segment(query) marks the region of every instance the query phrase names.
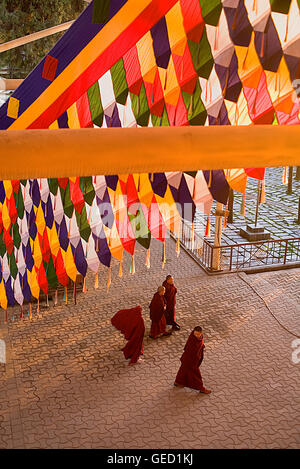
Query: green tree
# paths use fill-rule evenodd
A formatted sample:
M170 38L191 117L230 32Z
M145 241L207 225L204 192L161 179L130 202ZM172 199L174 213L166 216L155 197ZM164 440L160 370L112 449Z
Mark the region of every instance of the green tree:
M87 4L84 0L0 0L0 43L9 41L77 18ZM53 35L33 42L2 53L0 53L0 75L9 78L25 78L57 42L64 33L58 33Z

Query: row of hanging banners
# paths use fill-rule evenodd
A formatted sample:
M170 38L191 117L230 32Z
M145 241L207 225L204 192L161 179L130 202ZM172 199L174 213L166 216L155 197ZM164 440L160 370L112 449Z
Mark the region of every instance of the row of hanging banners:
M119 275L122 276L123 255L125 251L132 257L130 272L135 273L134 251L137 243L145 249L145 264L150 268L150 245L152 237L162 242L162 268L165 262L165 240L169 230L177 235L176 251L178 256L182 218L193 223L196 209L205 214L207 221L205 236L210 236L210 216L213 198L226 206L230 187L243 192L243 208L247 178L247 170L216 170L191 173L175 172L132 175L126 176L107 176L0 181L0 305L5 312L6 321L8 306L20 305L23 318L23 304L29 304L28 316L32 314L31 302L37 302L38 311L40 293L46 295L47 303L49 292L57 304L58 286L64 287L67 302L67 286L73 282L75 295L75 284L79 274L84 278L82 291L86 292L86 277L88 268L95 274L95 288L98 288L98 271L101 263L108 268L107 289L110 285L112 257L120 263ZM264 178L264 170L248 170L259 179Z
M300 54L300 19L299 0L94 0L87 7L77 20L0 109L0 129L5 132L9 130L84 128L237 125L299 125L300 104L298 95ZM72 177L0 181L0 304L6 319L8 306L20 305L22 317L24 303L29 304L29 316L32 312L31 304L36 301L38 309L40 294L53 294L56 302L59 285L65 288L81 274L85 280L88 268L94 272L97 288L99 264L107 266L109 287L112 257L119 262L121 275L124 251L132 257L131 272L135 272L134 255L136 242L145 249L145 262L150 267L150 243L152 238L162 241L162 264L167 230L180 234L182 217L193 223L196 207L207 216L206 236L209 234L210 213L213 200L226 205L230 188L245 194L248 176L264 181L264 169L242 169L195 171L188 172L164 172L106 176Z

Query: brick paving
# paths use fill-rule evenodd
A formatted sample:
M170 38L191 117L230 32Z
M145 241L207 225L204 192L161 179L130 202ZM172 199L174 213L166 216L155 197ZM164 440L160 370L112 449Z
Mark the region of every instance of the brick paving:
M151 270L145 267L145 252L141 247L137 247L135 275L129 275L129 258L124 264L124 275L119 279L117 263L113 266L111 289L106 293L107 271L103 268L100 273L98 290L94 290L94 275L89 275L87 293L78 295L76 306L70 297L66 306L61 297L58 305L42 306L38 315L34 309L32 321L26 318L5 324L1 315L0 337L7 344L7 364L0 366L0 448L164 448L300 448L300 395L299 390L300 364L292 363L292 342L295 338L278 324L277 320L298 335L300 331L299 297L300 293L300 269L251 275L243 273L208 277L184 251L176 258L174 241L166 242L167 260L165 270L161 270L162 245L153 241L151 247ZM183 329L171 336L153 342L148 336L150 327L148 304L155 289L169 271L173 274L178 288L177 318ZM206 342L206 355L201 367L204 384L214 392L208 396L189 389L178 389L173 386L182 350L191 329L198 324L203 325ZM135 306L138 302L142 305L146 326L144 344L145 360L129 368L121 351L125 339L110 325L110 318L120 308ZM20 314L16 308L15 317Z

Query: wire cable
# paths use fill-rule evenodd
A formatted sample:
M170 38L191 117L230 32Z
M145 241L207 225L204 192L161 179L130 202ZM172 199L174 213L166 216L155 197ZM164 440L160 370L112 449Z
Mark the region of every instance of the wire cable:
M291 331L287 328L279 321L271 310L264 298L256 291L256 289L242 277L238 271L237 275L238 273L239 278L241 278L256 294L264 303L266 307L270 313L280 326L282 328L286 331L293 336L297 338L300 338L300 335L298 335Z

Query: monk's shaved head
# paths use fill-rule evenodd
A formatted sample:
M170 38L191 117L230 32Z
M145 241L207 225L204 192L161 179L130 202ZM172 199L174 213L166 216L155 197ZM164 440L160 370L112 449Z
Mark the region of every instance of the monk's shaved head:
M157 290L158 293L164 292L165 290L165 288L163 286L159 286Z
M173 276L171 275L167 275L166 280L167 284L172 285L173 285L174 281Z

